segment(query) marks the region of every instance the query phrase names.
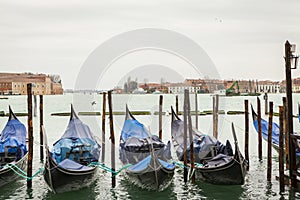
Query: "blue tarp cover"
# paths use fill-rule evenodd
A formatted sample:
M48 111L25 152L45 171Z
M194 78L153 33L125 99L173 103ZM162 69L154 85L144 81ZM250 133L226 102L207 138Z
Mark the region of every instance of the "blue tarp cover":
M81 171L81 170L83 171L91 169L91 167L88 167L80 164L69 159L66 159L61 162L57 164L59 165L57 166L67 169Z
M277 124L273 122L272 125L272 143L274 143L278 145L279 145L279 128L278 124ZM267 121L263 119L261 119L262 129L262 137L266 140L268 140L268 121ZM258 133L258 120L254 120L253 123L256 130Z
M160 140L158 136L154 135L150 135L145 128L143 124L134 119L125 120L121 133L120 140L121 138L120 148L120 152L119 156L123 164L131 163L132 164L136 164L146 158L150 153L150 148L155 149L155 153L159 159L167 160L171 159L170 144L167 146Z
M81 121L80 120L75 118L75 119L70 120L67 128L61 139L54 143L53 148L53 154L58 164L66 158L66 154L69 152L75 153L80 151L80 148L75 146L79 146L83 145L81 150L84 151L82 157L85 157L89 159L89 160L98 161L100 153L100 146L96 141L93 134L87 125L86 125ZM69 159L74 159L79 160L79 155L78 153L76 154L70 155Z
M6 125L1 134L0 149L0 153L3 153L5 149L5 146L16 146L20 148L22 152L22 156L23 155L27 152L26 145L26 137L27 131L24 125L17 119L12 119L14 120L9 120ZM15 149L9 149L9 152L13 152L17 150Z
M149 133L148 132L145 128L143 124L142 124L136 120L128 119L129 120L125 120L121 134L121 140L125 141L130 137L142 138L146 138L149 137Z
M128 168L128 170L133 171L141 171L146 169L149 164L151 160L151 155L147 156L147 157L136 164L131 166L131 167ZM176 166L172 163L165 162L159 159L158 159L159 161L165 168L172 169Z

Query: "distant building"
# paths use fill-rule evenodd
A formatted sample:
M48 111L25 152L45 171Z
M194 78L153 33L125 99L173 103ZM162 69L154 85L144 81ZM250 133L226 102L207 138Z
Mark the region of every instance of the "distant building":
M281 90L281 85L279 81L274 81L267 80L263 81L258 81L257 84L257 92L262 93L279 93Z
M294 78L296 79L292 79L292 92L295 93L300 93L300 78Z
M184 93L185 88L186 89L188 89L190 93L194 93L199 91L200 89L200 87L198 86L192 86L187 84L181 83L173 83L168 85L168 93L176 94L183 93Z
M40 95L59 94L63 94L63 90L62 88L61 81L58 75L52 76L50 76L43 74L21 73L0 73L0 94L19 95L27 95L27 86L28 82L33 84L32 90L33 88L33 94Z
M139 84L139 88L142 88L149 93L154 93L152 92L158 91L162 93L168 93L168 85L169 83L142 83L143 84Z

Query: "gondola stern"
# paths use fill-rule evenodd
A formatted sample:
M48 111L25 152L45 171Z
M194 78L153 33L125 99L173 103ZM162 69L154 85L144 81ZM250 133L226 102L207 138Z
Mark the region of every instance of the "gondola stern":
M73 104L71 104L71 110L70 117L70 121L74 119L79 119L79 118L74 109Z
M173 108L173 106L171 106L172 119L172 123L173 122L177 120L181 120L180 119L176 113L175 112Z
M9 121L12 120L17 120L17 118L13 111L12 110L10 104L9 106Z
M258 116L257 116L256 112L255 112L252 104L250 104L252 113L252 117L253 121L256 121Z
M135 118L130 111L127 104L126 105L126 113L125 120L131 120L129 119L133 120L137 120Z

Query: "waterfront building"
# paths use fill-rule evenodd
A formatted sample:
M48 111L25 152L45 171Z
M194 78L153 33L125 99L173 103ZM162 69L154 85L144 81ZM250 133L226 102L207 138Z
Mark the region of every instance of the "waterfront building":
M281 85L279 81L274 81L267 80L263 81L258 81L257 84L257 91L260 93L279 93L281 90Z
M51 76L43 74L21 73L0 73L0 94L9 95L27 95L27 85L28 83L32 83L33 94L40 95L59 94L63 94L63 91L61 81L59 76L57 75L53 75Z

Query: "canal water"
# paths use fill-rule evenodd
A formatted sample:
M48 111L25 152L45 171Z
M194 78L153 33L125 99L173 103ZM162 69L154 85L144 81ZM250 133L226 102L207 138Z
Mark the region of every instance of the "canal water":
M43 178L41 173L33 179L33 187L29 191L26 186L26 181L21 178L15 182L0 188L0 199L74 199L78 200L83 199L152 199L256 199L289 199L300 198L300 193L295 192L286 187L286 192L280 196L279 191L279 184L274 176L278 176L278 154L273 150L273 161L272 179L270 183L266 182L267 160L267 143L263 140L263 160L258 162L257 134L253 126L251 115L250 118L249 148L250 154L250 169L246 177L245 184L240 186L213 185L198 180L194 186L192 183L184 184L183 179L183 170L180 168L176 168L174 178L170 186L165 190L161 192L143 190L133 185L127 181L122 173L117 176L117 186L111 189L111 174L102 170L98 170L98 179L89 187L76 191L59 194L55 194L50 191ZM67 95L48 96L44 96L44 125L48 138L48 143L51 149L53 143L58 140L65 130L69 121L69 117L65 116L51 116L51 113L64 112L70 112L70 103L74 103L74 107L77 112L86 111L98 111L102 112L102 95L94 94L65 94ZM114 94L113 98L113 111L125 111L126 103L131 111L150 111L152 115L138 115L134 116L149 129L152 134L158 134L158 116L153 113L158 110L159 95L150 94L140 95L120 95ZM228 139L233 145L233 138L231 130L231 122L233 122L236 129L240 150L244 153L244 115L231 115L223 114L219 116L219 141L224 142ZM220 110L229 111L244 111L244 99L248 99L256 110L256 97L220 97ZM15 112L27 112L27 96L10 96L7 100L4 99L0 100L0 111L8 112L8 105L10 105ZM39 115L33 119L34 129L34 143L33 174L40 169L44 164L40 162L39 145ZM79 116L81 120L89 126L93 132L100 140L101 136L101 116ZM120 169L122 165L118 158L118 143L120 134L124 121L125 115L114 115L114 130L116 137L116 168ZM199 128L202 133L212 134L212 115L205 115L198 118ZM208 110L212 110L212 97L208 94L202 94L198 96L198 109L201 111ZM163 117L163 141L166 142L171 138L170 134L171 116L166 113ZM109 119L106 116L106 135L105 164L110 167ZM163 111L170 112L171 106L175 106L175 95L171 94L164 94ZM269 94L269 100L274 102L274 112L278 112L278 106L281 105L283 94ZM294 106L294 114L298 114L297 102L300 102L300 95L294 94L293 98ZM7 121L7 117L0 117L0 128L3 129ZM297 118L294 118L294 131L300 130L300 126ZM179 110L182 110L183 95L179 95ZM191 109L195 108L194 95L190 95L191 105ZM19 117L20 120L27 126L27 117ZM262 114L264 111L264 105L263 96L260 96L262 107ZM273 121L278 122L278 117L274 117ZM173 150L173 159L177 158ZM194 125L196 117L192 116ZM263 114L263 119L268 117Z

